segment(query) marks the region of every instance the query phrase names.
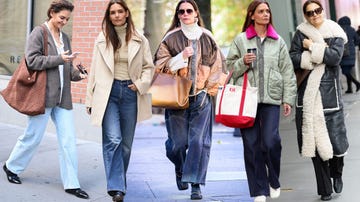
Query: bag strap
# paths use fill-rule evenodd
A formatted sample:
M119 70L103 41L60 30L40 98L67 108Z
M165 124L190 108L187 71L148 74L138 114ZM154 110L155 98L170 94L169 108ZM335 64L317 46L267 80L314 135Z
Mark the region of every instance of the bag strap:
M228 75L224 84L225 87L226 83L227 85L232 76L234 70L232 69L229 73L229 75Z
M242 94L240 104L239 114L242 115L243 113L244 106L246 95L246 91L248 84L248 75L246 71L244 74L243 85L242 90Z
M41 26L43 30L43 39L44 45L43 43L44 51L44 55L47 56L48 54L48 44L47 46L48 42L48 32L46 27L43 23Z

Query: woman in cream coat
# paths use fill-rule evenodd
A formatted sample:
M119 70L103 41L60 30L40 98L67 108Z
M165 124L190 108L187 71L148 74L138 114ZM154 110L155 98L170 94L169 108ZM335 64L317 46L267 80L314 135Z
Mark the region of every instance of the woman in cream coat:
M92 64L87 89L86 103L87 111L91 116L91 120L94 125L102 126L104 168L106 173L108 195L112 196L113 201L122 201L126 192L126 173L129 163L133 139L137 122L151 117L151 96L147 92L152 79L154 66L148 42L146 38L135 30L130 11L124 1L120 0L113 0L108 3L102 25L102 30L95 42Z

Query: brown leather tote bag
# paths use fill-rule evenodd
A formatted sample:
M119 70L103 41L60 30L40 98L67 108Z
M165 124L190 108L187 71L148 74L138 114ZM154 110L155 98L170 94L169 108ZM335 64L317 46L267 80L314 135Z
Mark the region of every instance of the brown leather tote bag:
M190 90L192 83L189 79L182 77L178 75L168 74L163 72L159 72L154 75L152 83L149 91L152 95L152 107L158 107L170 109L185 109L189 107L189 96Z
M33 71L28 69L25 57L24 56L18 67L15 71L6 88L2 91L0 93L4 98L7 103L13 108L21 113L32 116L46 113L45 112L45 104L46 82L46 70L38 71ZM43 39L44 47L44 55L48 55L48 47L47 45L48 33L45 26L42 25L44 36L43 34L44 40Z

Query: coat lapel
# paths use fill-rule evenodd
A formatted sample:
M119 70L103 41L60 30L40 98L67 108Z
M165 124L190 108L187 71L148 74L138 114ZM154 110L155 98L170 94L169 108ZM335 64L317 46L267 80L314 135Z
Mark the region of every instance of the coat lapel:
M110 43L108 47L106 47L106 43L105 40L98 42L98 46L99 48L100 54L106 64L106 65L112 73L113 75L114 73L114 54L112 45Z
M138 53L141 46L141 38L140 38L136 35L135 34L129 42L128 49L128 69L130 77L132 74L133 76L134 69L130 68L131 66L131 64L135 57L137 53Z

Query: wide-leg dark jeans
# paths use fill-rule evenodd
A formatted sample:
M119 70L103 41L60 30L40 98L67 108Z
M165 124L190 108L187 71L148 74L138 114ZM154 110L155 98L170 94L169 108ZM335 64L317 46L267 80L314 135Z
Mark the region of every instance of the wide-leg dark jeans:
M175 170L178 172L182 172L182 181L185 182L200 184L205 184L205 180L206 176L210 153L212 134L212 104L209 95L203 92L195 96L190 98L190 105L188 109L180 110L175 110L165 109L165 116L166 126L168 134L168 138L165 144L167 157L175 166Z

